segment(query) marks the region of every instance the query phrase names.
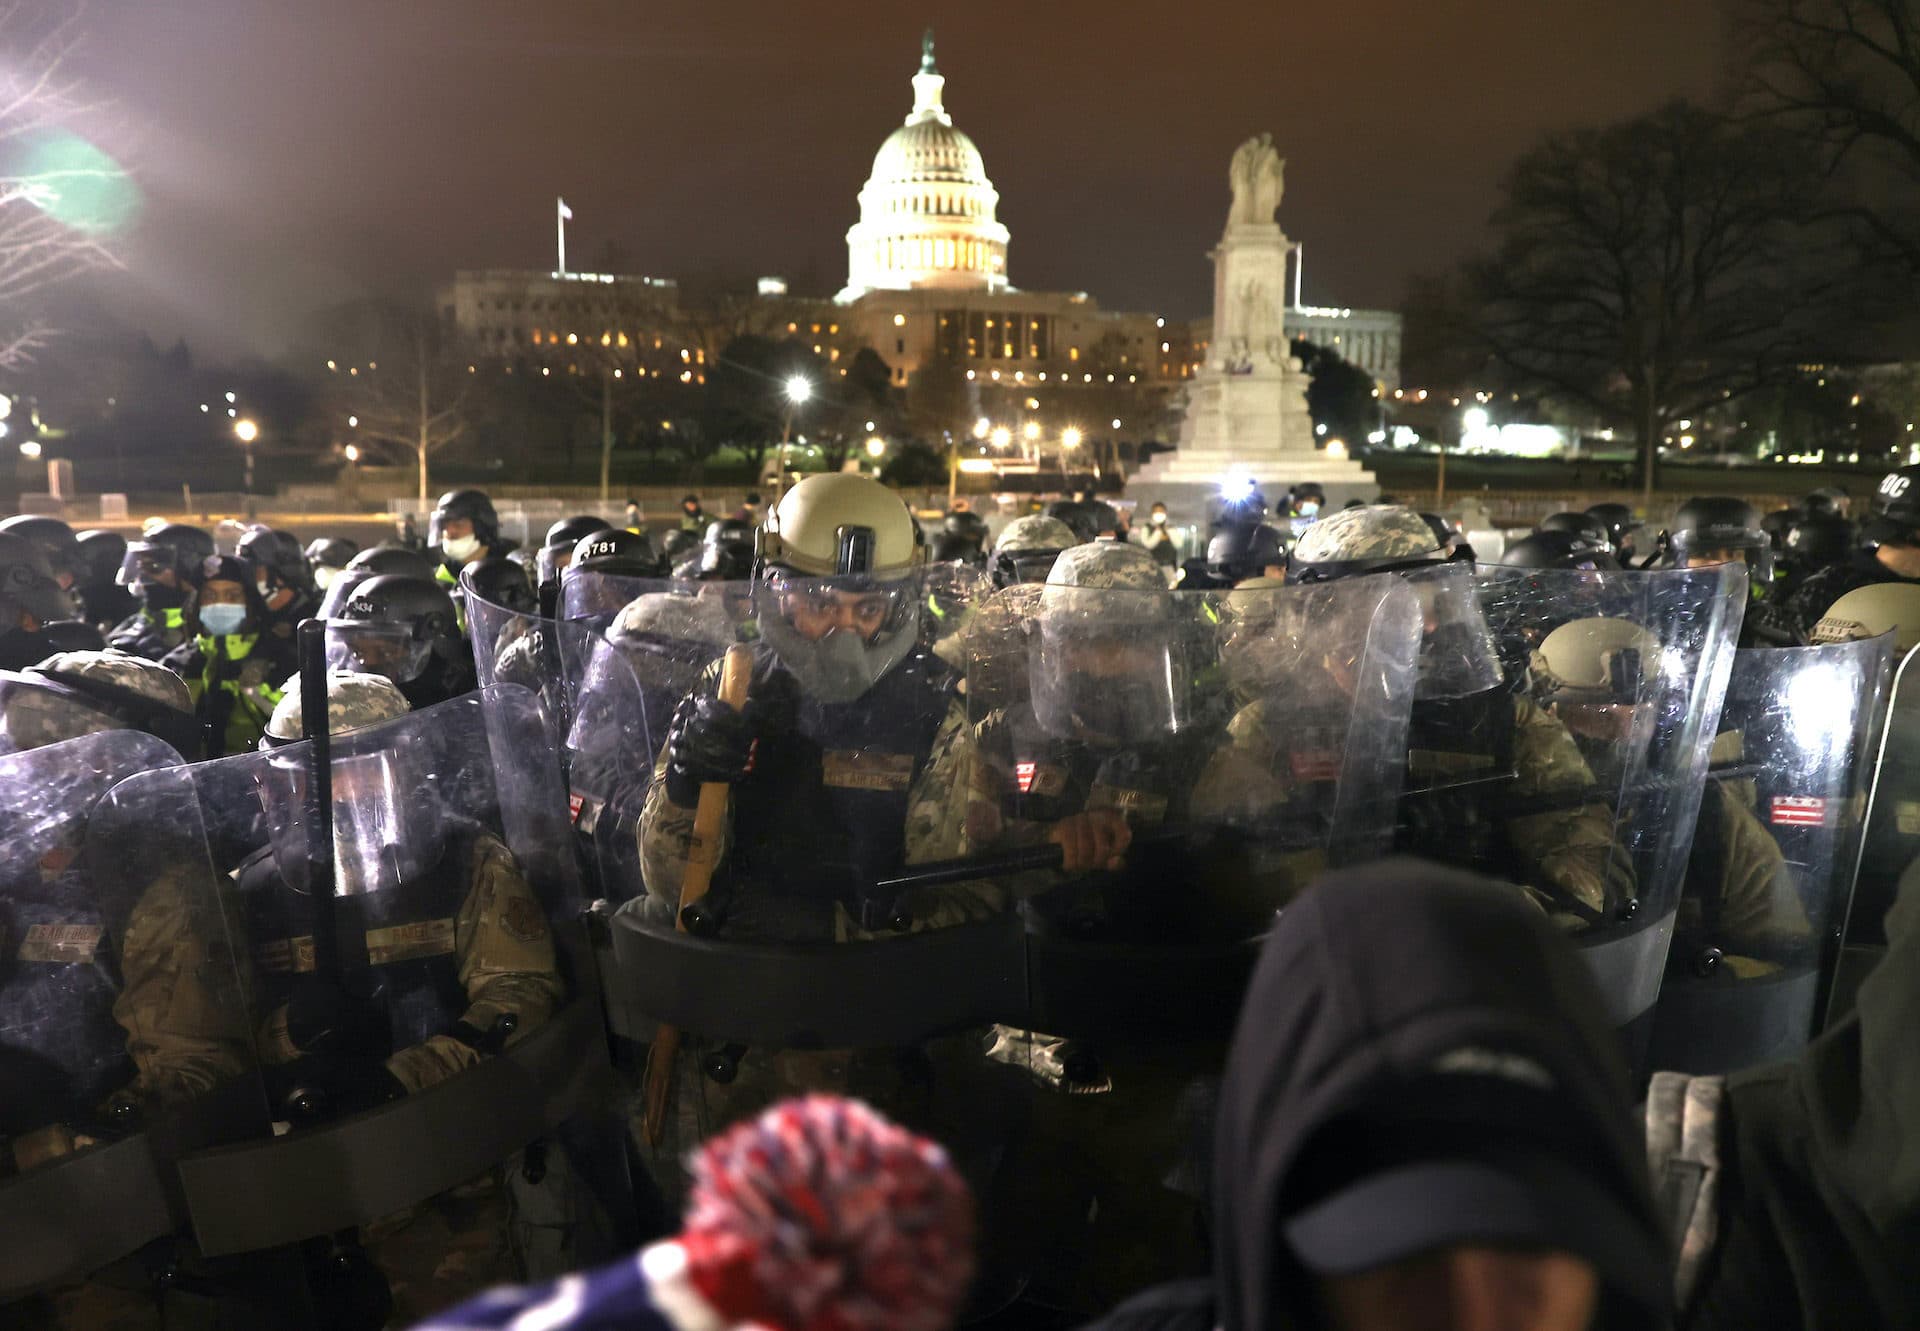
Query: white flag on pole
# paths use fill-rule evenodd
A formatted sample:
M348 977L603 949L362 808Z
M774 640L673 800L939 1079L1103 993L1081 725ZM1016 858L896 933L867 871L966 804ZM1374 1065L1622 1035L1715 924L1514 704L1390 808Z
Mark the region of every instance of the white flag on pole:
M574 217L572 211L563 198L557 200L558 208L558 215L561 220L570 220Z

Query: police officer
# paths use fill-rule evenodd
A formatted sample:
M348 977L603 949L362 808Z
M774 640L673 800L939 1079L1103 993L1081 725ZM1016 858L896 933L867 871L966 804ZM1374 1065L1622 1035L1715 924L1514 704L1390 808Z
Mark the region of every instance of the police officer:
M1889 473L1882 480L1874 495L1872 515L1860 526L1857 543L1848 558L1811 575L1781 603L1777 621L1782 634L1795 642L1809 642L1814 628L1830 606L1855 588L1883 583L1920 583L1920 466L1908 466Z
M742 519L729 517L715 520L708 525L698 546L684 553L673 567L673 575L678 578L708 581L743 581L752 575L754 556L754 527Z
M0 533L0 669L21 669L58 650L57 641L47 632L49 624L71 619L77 611L71 595L61 587L41 550L24 536Z
M583 535L576 547L568 572L564 576L561 603L567 618L586 618L616 612L633 593L632 580L658 578L663 572L650 540L644 535L615 528Z
M611 529L611 524L596 515L582 514L556 521L549 527L537 560L537 584L543 612L551 617L557 604L562 577L573 561L575 548L583 538L593 533Z
M188 618L204 561L216 554L212 537L202 530L182 524L161 524L129 545L116 581L130 589L140 607L107 635L110 646L156 661L183 643L190 634Z
M985 523L969 509L958 506L965 501L956 501L956 508L944 515L941 531L934 536L929 559L936 563L985 563L985 544L988 534Z
M1617 558L1625 559L1624 542L1627 534L1638 524L1630 505L1614 502L1605 502L1591 506L1585 511L1587 516L1599 521L1606 529L1609 543L1613 548Z
M679 530L693 534L697 537L707 529L709 522L698 495L689 493L683 496L680 507Z
M25 538L41 550L56 580L64 591L75 592L85 570L74 532L65 522L50 516L19 515L0 521L0 534L9 534Z
M1498 561L1502 566L1531 569L1548 569L1616 572L1620 567L1610 546L1598 541L1588 532L1559 529L1548 530L1544 527L1508 545Z
M1743 561L1749 568L1750 594L1757 600L1772 585L1772 543L1761 526L1759 514L1748 503L1731 497L1707 496L1690 499L1679 507L1665 537L1668 550L1667 566L1679 568L1702 568Z
M1079 541L1091 541L1103 535L1114 535L1119 533L1121 526L1119 515L1112 505L1096 498L1088 491L1076 489L1070 499L1053 501L1046 507L1046 515L1060 520L1073 530Z
M316 613L322 619L340 618L341 608L359 583L373 576L390 574L436 580L440 564L420 550L390 545L381 545L362 550L351 557L338 576L331 581ZM525 564L509 556L509 561L521 566L523 581L528 578ZM516 556L524 552L515 550L511 554Z
M1811 577L1825 569L1848 562L1858 542L1858 531L1850 520L1835 513L1798 515L1785 531L1776 565L1776 578L1773 595L1776 599L1791 598Z
M107 529L88 529L77 534L76 543L82 570L75 588L85 619L104 632L120 622L134 611L137 602L116 580L125 557L127 540L117 532Z
M471 646L462 635L451 596L433 580L384 573L355 584L338 613L339 622L329 632L332 639L343 647L353 667L391 678L414 707L425 708L470 691L476 684Z
M356 542L342 537L319 537L309 543L304 552L312 580L318 592L325 593L332 582L346 567L353 557L361 551Z
M384 677L335 670L328 677L328 727L332 734L334 882L315 882L309 862L302 805L307 759L297 751L269 762L259 783L270 839L234 870L251 972L255 1039L274 1115L299 1129L437 1086L528 1034L547 1020L565 997L548 920L521 865L506 844L467 812L443 801L424 754L432 746L425 731L396 726L377 742L353 733L400 718L410 710L403 695ZM509 1275L504 1237L507 1220L499 1179L491 1173L368 1229L366 1254L392 1280L398 1319L406 1321ZM309 957L315 892L332 892L336 922L364 934L365 965L327 975ZM260 746L270 756L303 737L298 685L288 688Z
M1237 522L1219 526L1209 540L1203 571L1198 577L1190 567L1183 573L1180 585L1183 590L1225 589L1252 578L1284 576L1287 555L1285 538L1278 529L1263 522Z
M195 636L169 653L162 663L186 679L206 735L206 750L212 758L253 749L281 696L277 684L293 670L295 654L291 636L275 637L264 631L266 612L258 592L254 569L237 557L216 555L202 562L199 591L189 617Z
M1517 881L1540 892L1577 920L1593 922L1633 896L1632 868L1614 846L1613 822L1592 773L1567 728L1505 681L1494 657L1495 648L1468 587L1434 579L1420 585L1427 621L1422 651L1422 677L1414 705L1402 835L1411 851ZM1418 514L1395 506L1366 506L1322 518L1295 544L1288 581L1307 584L1388 572L1413 573L1450 562L1450 555ZM1537 812L1512 813L1507 806L1516 799L1546 804Z
M260 631L290 645L298 622L314 615L321 599L304 551L292 533L257 524L248 528L236 543L235 556L251 566L261 611Z
M1002 529L995 543L990 565L994 586L1002 588L1021 583L1043 583L1058 556L1081 541L1071 527L1058 519L1041 515L1027 515L1013 520Z
M497 513L489 496L477 489L463 489L444 493L437 502L430 520L428 543L441 560L433 576L448 587L457 585L459 570L480 557L506 555L514 544L501 538Z

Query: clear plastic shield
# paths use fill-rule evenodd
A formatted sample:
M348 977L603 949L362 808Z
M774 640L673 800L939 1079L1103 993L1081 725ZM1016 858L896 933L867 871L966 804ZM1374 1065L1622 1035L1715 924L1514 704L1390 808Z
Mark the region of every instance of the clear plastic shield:
M604 1036L557 764L533 696L511 686L496 686L399 719L332 737L331 805L317 837L310 823L311 754L306 743L126 780L110 796L121 827L166 829L160 853L134 857L133 881L165 863L168 875L217 884L237 942L235 996L226 1003L256 1056L272 1131L246 1147L188 1158L178 1171L201 1251L216 1257L345 1232L473 1179L532 1141L576 1122L585 1089L605 1068ZM556 1142L548 1168L564 1169L565 1152ZM316 846L330 847L331 866L315 859ZM475 1272L487 1284L502 1271Z
M568 585L592 581L599 590L629 596L611 613L559 621L552 627L565 680L567 719L563 746L574 825L596 896L619 904L642 893L636 826L672 712L728 645L752 634L747 585L622 578L580 573Z
M1421 633L1419 600L1403 582L1381 578L1307 587L1199 593L1036 587L1010 588L982 607L970 643L966 698L978 753L970 793L975 855L1057 841L1071 855L1074 827L1124 823L1124 840L1139 842L1126 872L1029 875L1030 911L1044 936L1160 947L1180 938L1201 943L1258 938L1279 909L1326 865L1382 853L1393 827Z
M1718 1073L1790 1057L1811 1037L1833 969L1860 843L1868 761L1892 649L1889 639L1796 648L1741 650L1735 659L1695 833L1666 977L1656 1013L1651 1066L1696 1073Z
M1489 693L1415 706L1402 848L1520 885L1571 934L1593 968L1615 1024L1626 1026L1647 1014L1659 989L1745 598L1744 569L1733 565L1652 573L1564 572L1493 568L1476 573L1478 599L1503 661L1504 685Z
M175 1230L181 1220L163 1180L179 1152L266 1128L251 1046L239 1009L235 962L215 884L196 857L176 854L185 833L178 824L130 824L119 817L112 791L147 772L164 781L181 760L170 747L142 733L115 730L0 758L0 1228L13 1237L0 1254L0 1303L46 1284L73 1280Z
M1877 748L1870 756L1870 793L1854 888L1844 925L1841 954L1828 1015L1829 1023L1851 1009L1855 990L1868 971L1878 964L1887 949L1886 913L1899 893L1920 876L1920 839L1920 648L1897 660Z

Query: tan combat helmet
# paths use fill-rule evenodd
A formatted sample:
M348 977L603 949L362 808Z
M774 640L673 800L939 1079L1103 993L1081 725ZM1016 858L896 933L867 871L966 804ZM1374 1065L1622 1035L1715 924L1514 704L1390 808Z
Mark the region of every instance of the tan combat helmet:
M911 512L896 493L870 478L845 473L808 476L786 492L767 516L759 534L757 566L775 565L806 576L825 577L857 575L883 581L901 578L924 561L925 551L917 540Z
M1888 582L1867 585L1847 592L1830 605L1812 631L1810 638L1816 644L1839 643L1868 639L1892 631L1897 653L1903 656L1920 642L1920 583Z
M1637 680L1658 670L1661 647L1658 639L1643 627L1627 620L1603 616L1574 620L1551 631L1532 655L1535 681L1549 697L1568 702L1602 704L1634 701L1633 697L1620 697L1624 686L1631 682L1637 692ZM1628 671L1629 653L1636 664Z

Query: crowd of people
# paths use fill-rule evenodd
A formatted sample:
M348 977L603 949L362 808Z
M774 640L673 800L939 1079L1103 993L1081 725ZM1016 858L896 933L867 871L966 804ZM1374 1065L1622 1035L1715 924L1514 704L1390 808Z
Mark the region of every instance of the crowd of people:
M1920 789L1894 672L1920 631L1920 468L1899 469L1860 512L1830 489L1766 516L1738 498L1698 496L1663 518L1607 503L1509 534L1387 502L1332 507L1319 486L1225 495L1198 537L1090 494L983 517L962 501L931 523L867 477L820 475L715 519L689 494L670 530L577 515L519 549L480 490L442 495L422 548L154 522L133 540L36 516L0 521L0 1206L36 1197L44 1238L1 1275L0 1314L43 1326L934 1327L945 1325L1405 1328L1920 1325L1920 1184L1907 1131L1920 1091L1904 1042L1917 1004L1903 875L1920 857ZM88 1226L88 1205L142 1218Z

